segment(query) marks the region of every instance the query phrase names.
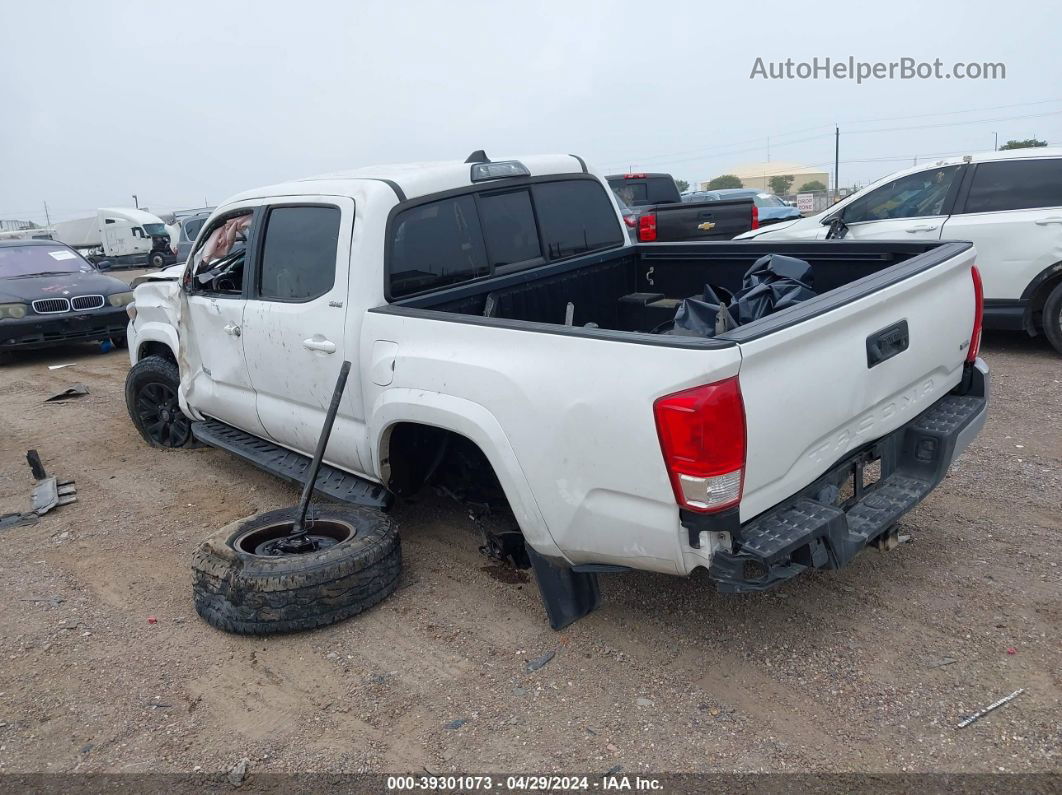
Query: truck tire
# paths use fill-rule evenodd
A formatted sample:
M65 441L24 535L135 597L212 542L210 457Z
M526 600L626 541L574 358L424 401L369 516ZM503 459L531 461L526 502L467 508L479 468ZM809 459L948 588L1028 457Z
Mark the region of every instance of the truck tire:
M164 255L158 252L150 254L149 261L150 266L159 269L164 268L166 261Z
M1048 296L1043 308L1042 323L1045 335L1058 353L1062 354L1062 283L1058 283Z
M394 524L384 513L364 508L330 506L316 510L310 535L330 541L330 546L299 554L269 554L263 547L288 533L295 517L296 508L272 511L232 523L203 541L192 557L195 611L214 628L238 634L267 635L305 630L328 625L362 612L390 595L396 589L401 569L400 541Z
M127 375L125 386L125 396L128 412L133 423L141 435L153 448L184 448L197 446L191 431L191 421L182 413L178 402L179 370L175 364L159 356L146 356L132 367Z

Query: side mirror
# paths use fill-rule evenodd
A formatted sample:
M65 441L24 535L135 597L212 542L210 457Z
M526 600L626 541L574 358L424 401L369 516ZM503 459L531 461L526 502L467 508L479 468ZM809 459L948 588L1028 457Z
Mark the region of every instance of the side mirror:
M101 271L109 271L112 267L112 263L108 260L103 260L95 263L97 270Z
M848 228L843 219L843 212L833 216L829 223L829 227L825 239L842 239L848 234Z

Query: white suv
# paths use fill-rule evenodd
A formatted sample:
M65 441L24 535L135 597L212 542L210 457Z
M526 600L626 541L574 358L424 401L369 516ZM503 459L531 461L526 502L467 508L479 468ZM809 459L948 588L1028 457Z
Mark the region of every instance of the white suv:
M855 240L892 239L966 240L974 242L984 287L984 327L1027 331L1031 336L1043 332L1058 351L1062 354L1062 148L1034 148L970 155L925 163L890 175L817 215L743 234L738 239L823 239L829 236Z

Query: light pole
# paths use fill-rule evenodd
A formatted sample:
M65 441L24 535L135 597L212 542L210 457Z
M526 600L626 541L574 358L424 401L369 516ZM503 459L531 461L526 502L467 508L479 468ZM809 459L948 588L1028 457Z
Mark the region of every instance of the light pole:
M994 151L998 151L998 134L997 132L993 132L994 138Z
M834 180L834 198L835 204L839 197L839 126L835 125L835 157Z
M139 209L138 198L137 194L132 194L132 198L134 198L134 202L136 210L137 209Z

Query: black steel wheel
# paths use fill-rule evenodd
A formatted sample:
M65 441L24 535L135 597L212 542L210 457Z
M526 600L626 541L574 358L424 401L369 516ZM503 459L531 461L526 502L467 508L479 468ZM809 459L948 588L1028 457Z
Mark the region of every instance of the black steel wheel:
M154 447L167 448L180 448L194 445L190 420L181 411L178 400L179 372L175 364L159 356L147 356L132 367L127 375L125 393L127 408L134 425L146 441Z
M153 267L160 269L164 267L166 261L164 255L158 252L150 254L149 264Z
M311 543L294 551L285 550L283 542L289 539L297 508L272 511L232 523L203 541L193 556L193 595L197 613L212 626L231 633L264 635L300 631L331 624L359 613L383 600L396 589L401 569L401 551L396 525L381 511L345 506L311 507L306 527Z

